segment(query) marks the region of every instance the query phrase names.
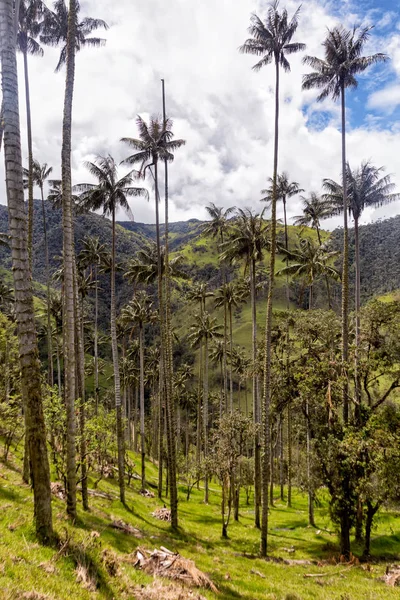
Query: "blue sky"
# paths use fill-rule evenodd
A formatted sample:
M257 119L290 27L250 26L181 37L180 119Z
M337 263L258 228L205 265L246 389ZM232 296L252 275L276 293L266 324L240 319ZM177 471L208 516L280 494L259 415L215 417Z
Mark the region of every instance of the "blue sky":
M211 202L224 207L245 207L261 212L260 193L272 173L273 155L274 71L270 65L258 73L251 70L255 57L239 55L238 48L245 41L251 13L265 14L268 0L167 0L118 0L82 0L82 14L104 19L111 27L98 33L107 39L103 48L82 50L77 57L73 115L73 182L79 183L90 179L83 162L109 152L118 162L126 157L126 149L120 142L121 137L137 137L136 114L146 118L161 112L160 77L166 78L167 109L174 122L175 135L186 140L186 146L177 153L170 171L171 220L207 219L205 206ZM367 54L387 51L392 61L369 70L359 80L359 89L348 92L347 135L348 161L355 167L368 158L377 166L385 165L400 190L400 4L387 0L303 0L296 40L307 43L307 54L323 57L322 43L327 29L341 23L348 28L356 24L377 24L365 49ZM316 103L317 92L301 92L301 80L305 70L301 55L290 56L292 71L281 78L281 97L279 171L285 171L308 192L320 193L322 178L340 178L340 113L338 104L331 100ZM44 57L30 59L32 120L35 159L52 166L55 179L60 176L61 132L65 73L54 74L59 49L45 48ZM154 222L154 203L134 199L130 205L137 221ZM364 212L364 222L400 214L400 201L392 205ZM23 156L27 158L23 80L21 68L20 97ZM289 219L301 213L301 198L295 197L288 208ZM302 0L280 0L280 4L292 15ZM0 202L5 203L4 175L0 172ZM326 223L330 228L339 223Z

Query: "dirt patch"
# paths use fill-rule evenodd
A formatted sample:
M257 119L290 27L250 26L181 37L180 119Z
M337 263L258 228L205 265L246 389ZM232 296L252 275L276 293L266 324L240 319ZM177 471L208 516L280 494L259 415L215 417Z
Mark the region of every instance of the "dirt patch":
M156 580L153 584L146 586L134 589L135 598L138 600L160 600L161 598L164 600L207 600L202 596L193 590L189 590L181 585L174 584L166 585L162 584L160 581Z
M191 587L203 587L207 589L211 589L214 593L219 593L216 587L208 576L197 568L193 561L185 558L178 553L174 553L163 547L162 547L151 552L142 548L138 548L135 552L136 559L135 566L150 574L165 577L179 581Z

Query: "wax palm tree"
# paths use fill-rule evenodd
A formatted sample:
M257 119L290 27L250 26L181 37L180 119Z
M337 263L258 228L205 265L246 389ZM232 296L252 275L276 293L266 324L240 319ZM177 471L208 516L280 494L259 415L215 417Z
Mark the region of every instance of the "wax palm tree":
M253 66L253 70L258 71L263 67L273 62L275 67L275 114L274 137L274 151L272 185L273 189L271 207L271 246L268 299L267 303L265 359L264 374L264 407L265 421L263 429L265 438L264 443L266 448L269 448L269 416L271 397L271 346L272 324L272 296L274 284L275 266L276 220L278 161L279 121L279 108L280 66L286 71L291 71L287 56L305 49L305 44L291 41L297 30L300 7L289 21L287 10L278 11L279 2L276 0L269 6L264 23L256 14L252 15L249 30L251 36L240 49L241 53L252 54L262 58ZM268 452L265 452L263 464L263 520L261 540L261 555L266 557L267 549L268 507L268 499L269 461Z
M15 296L15 311L18 327L22 395L26 413L26 442L28 446L33 485L35 526L37 535L43 541L48 542L53 538L50 480L50 475L42 401L41 376L35 327L32 282L31 278L27 242L27 224L25 215L22 165L18 105L18 87L16 49L16 18L19 6L11 0L0 2L0 51L2 59L2 67L1 71L3 102L5 168L9 218L9 227L12 255Z
M139 165L139 174L144 177L148 168L154 181L155 199L156 235L158 262L158 291L160 315L160 322L162 349L162 359L160 363L164 371L166 398L165 406L167 418L167 443L169 458L168 463L171 500L171 524L175 530L178 526L178 515L177 511L178 501L176 482L176 471L175 444L173 428L172 374L172 352L170 340L171 336L168 325L169 280L166 278L166 303L164 302L159 217L159 204L160 198L159 191L158 174L159 160L163 161L165 166L174 159L174 152L186 143L181 139L173 140L172 121L166 118L160 119L152 117L148 124L138 115L137 124L139 132L139 138L122 138L122 141L136 152L125 159L124 163L132 166ZM167 278L169 274L169 258L167 253L164 261L168 267L166 271Z
M158 274L158 253L156 243L150 242L136 253L135 257L128 262L124 276L132 283L141 283L148 285L157 280ZM187 275L182 268L185 258L181 255L176 255L173 259L169 261L170 276L174 279L186 279ZM160 248L161 254L161 270L163 276L165 273L165 246Z
M204 343L204 360L203 383L203 437L204 459L207 460L208 454L209 413L209 345L210 341L216 338L223 337L220 331L221 326L217 324L216 319L212 317L207 311L202 315L196 315L194 324L190 328L189 340L193 346L198 346L202 340ZM205 491L204 500L207 504L209 497L208 480L208 472L206 468L204 482L204 489Z
M66 63L66 76L63 117L61 161L62 181L63 243L65 268L64 277L64 310L65 314L64 341L65 396L67 417L67 512L72 518L76 518L76 476L75 453L75 433L76 429L74 404L75 400L75 372L76 368L75 343L74 258L74 232L72 208L71 153L72 109L75 75L75 64L76 52L85 46L100 46L105 41L88 37L94 30L100 27L107 28L106 23L98 19L86 18L79 22L80 6L78 0L69 0L69 9L64 0L57 0L54 5L54 11L46 14L40 39L42 43L54 46L63 45L56 70Z
M214 298L215 308L226 307L228 313L229 323L229 333L230 347L229 351L230 357L230 395L229 408L230 412L233 412L233 365L232 361L233 349L233 310L237 307L244 301L243 290L236 282L230 282L223 285L215 291Z
M17 47L23 56L26 109L27 125L28 159L28 179L27 183L28 195L28 244L29 248L31 265L32 265L33 216L33 188L34 184L33 175L34 166L32 144L32 133L29 78L28 67L28 54L32 56L43 56L43 49L37 41L41 30L42 25L41 21L48 10L41 0L21 0L19 10L19 23L17 37Z
M346 177L346 109L345 92L347 88L357 88L356 76L364 71L370 66L388 59L385 54L379 53L369 56L362 56L364 46L370 35L370 27L347 29L340 25L327 31L327 37L323 43L325 55L325 60L314 57L306 56L303 61L307 66L311 67L314 71L303 76L303 89L308 90L316 88L321 90L316 100L321 101L328 97L341 101L342 172L344 229L343 236L342 308L342 360L345 369L348 361L348 228L347 215L348 209ZM343 413L344 423L348 422L349 411L348 396L348 387L346 383L343 388ZM342 546L343 554L348 558L350 551L349 532L346 536L346 542Z
M320 229L320 223L322 219L329 218L333 213L332 202L325 198L323 199L314 192L311 192L308 198L303 196L301 197L303 204L303 214L294 217L294 225L302 227L310 227L316 230L318 241L321 246L322 244ZM333 308L332 307L329 280L326 274L325 277L329 309Z
M363 210L369 206L377 207L395 201L400 197L399 193L394 193L395 186L391 181L390 175L383 176L384 167L375 167L368 161L363 161L359 168L352 171L347 162L346 168L346 186L349 216L350 214L354 220L355 260L355 310L356 314L355 325L355 377L356 407L361 403L361 388L358 373L358 350L360 342L360 313L361 297L359 234L359 223ZM331 204L335 213L343 212L343 186L330 179L324 179L323 186L325 190L324 199Z
M140 372L140 426L141 448L141 480L142 490L146 488L145 477L145 429L144 382L144 328L146 324L156 320L156 314L152 309L152 304L145 292L138 292L121 313L121 322L138 327L139 331L139 350Z
M312 309L313 297L313 286L316 279L322 275L326 275L336 280L340 278L339 272L332 266L328 263L340 253L336 251L327 252L324 247L306 238L300 238L294 251L283 251L287 258L292 263L278 271L277 275L286 274L296 277L304 277L309 288L309 309Z
M206 208L211 220L203 225L203 234L217 240L219 252L221 252L227 234L229 230L229 218L234 212L236 208L232 207L224 210L222 207L217 207L214 203L210 203ZM228 379L227 372L227 307L224 305L224 357L223 361L224 379L224 403L226 408L227 400L227 383ZM227 275L225 262L220 255L220 260L222 268L222 282L223 284L227 283Z
M78 262L84 267L90 267L93 271L93 278L95 286L95 309L94 332L94 342L93 346L94 358L94 376L95 398L95 410L96 416L98 411L99 395L99 379L98 356L98 275L99 269L104 263L108 255L109 254L105 245L101 243L98 237L87 237L82 241L83 245L78 257Z
M29 189L31 178L33 185L39 187L41 194L42 210L43 230L45 250L46 280L47 294L47 305L49 309L50 293L50 277L49 252L47 234L46 213L44 195L44 185L53 169L45 163L42 165L36 160L34 158L31 167L31 173L29 169L24 169L24 175L25 179L24 186ZM50 312L48 309L47 320L47 338L48 360L48 382L51 387L54 381L52 355L52 346L51 325Z
M148 197L146 189L133 186L133 174L128 174L118 180L117 164L109 154L107 157L97 156L94 162L86 162L85 166L93 177L97 179L97 184L82 183L76 187L81 193L81 202L88 210L97 210L102 209L104 215L111 215L112 224L111 277L111 294L110 321L113 361L115 398L117 421L118 458L120 497L121 502L125 503L124 460L124 441L123 436L120 385L116 323L115 269L116 257L116 211L118 207L129 208L128 197Z
M269 244L268 236L269 230L268 225L264 219L265 208L259 215L247 209L240 209L232 225L229 239L224 243L223 255L226 260L233 262L245 259L245 271L249 270L250 276L251 309L252 319L252 359L254 367L257 361L257 325L256 302L256 265L263 260L265 251ZM259 435L257 431L254 438L255 474L255 525L260 528L261 478L261 448ZM255 423L261 423L259 384L256 368L253 368L253 384L252 388L253 400L253 418Z
M103 28L107 31L108 27L106 22L101 19L86 17L79 22L80 10L80 4L78 0L74 0L74 6L68 9L67 3L63 0L57 0L54 4L54 10L46 13L40 38L41 42L47 45L61 47L60 56L55 71L58 72L67 63L69 16L69 10L73 9L75 37L75 54L85 47L97 47L105 45L106 40L98 37L89 37L95 30Z

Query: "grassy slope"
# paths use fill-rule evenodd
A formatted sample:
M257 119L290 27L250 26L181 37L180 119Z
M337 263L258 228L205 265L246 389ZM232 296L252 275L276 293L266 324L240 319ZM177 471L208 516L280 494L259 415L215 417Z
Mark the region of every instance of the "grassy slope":
M252 525L253 511L241 498L240 523L231 522L228 541L220 538L220 489L212 482L211 504L207 506L202 503L202 492L195 490L190 501L186 503L184 487L180 487L180 534L172 535L168 524L154 519L150 514L161 503L156 499L144 498L138 494L138 483L127 491L129 512L118 503L116 482L108 480L100 483L99 489L113 495L115 500L91 498L91 512L83 513L80 509L77 527L72 527L65 518L65 503L55 498L53 505L56 529L64 540L67 532L75 544L85 549L85 562L91 561L100 585L96 592L90 592L77 584L73 555L57 557L56 550L40 547L35 541L31 524L32 496L27 486L21 483L20 468L21 454L17 451L8 466L0 464L0 587L2 600L20 599L25 592L40 592L53 600L86 600L98 598L134 598L133 585L146 584L152 580L123 561L138 545L152 549L162 545L195 560L198 567L208 573L222 593L217 597L232 600L242 598L248 600L326 600L334 598L342 600L378 600L398 598L398 592L385 586L378 578L384 573L385 563L375 564L369 572L361 567L327 566L291 566L244 557L243 553L254 554L258 551L259 533ZM306 496L295 492L292 510L278 502L271 511L269 541L271 555L275 557L318 560L328 558L337 552L336 539L324 500L316 513L317 529L307 528ZM394 558L400 547L399 526L400 513L382 512L373 538L372 551ZM141 530L144 537L140 540L110 528L112 519L122 519ZM118 577L110 577L102 563L101 556L105 548L115 553L120 571ZM156 481L156 468L149 462L147 471L150 480ZM317 573L320 577L304 579L304 573ZM201 591L208 599L217 598L213 593ZM294 548L296 553L287 553L287 548Z

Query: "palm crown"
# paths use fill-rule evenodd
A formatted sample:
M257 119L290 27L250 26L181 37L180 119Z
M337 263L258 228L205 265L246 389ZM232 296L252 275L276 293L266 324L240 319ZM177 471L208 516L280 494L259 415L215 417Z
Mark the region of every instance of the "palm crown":
M66 62L67 54L68 18L68 9L65 0L57 0L54 4L54 12L48 11L45 16L40 37L41 42L47 45L54 46L62 46L58 63L55 70L58 72ZM84 47L96 47L105 45L105 39L94 37L89 37L92 32L100 28L107 30L108 26L106 22L100 19L86 17L81 21L79 21L80 4L78 0L75 0L76 24L75 52L79 52Z
M357 87L356 75L363 72L370 66L379 62L385 61L389 58L384 53L377 53L371 56L362 56L363 48L370 34L371 27L366 27L359 29L355 27L350 31L341 26L328 30L327 36L323 43L325 54L325 60L309 56L304 57L303 63L311 67L315 71L303 76L303 89L307 90L315 88L322 89L316 100L321 101L329 96L336 100L341 96L341 92L346 88Z
M348 208L349 212L355 220L359 219L365 207L370 206L380 206L394 201L398 199L400 194L394 192L395 185L391 181L391 175L381 176L385 167L374 167L369 161L363 161L361 165L358 169L352 171L347 162L346 171L348 202ZM326 191L324 198L332 204L333 211L337 214L343 211L343 189L341 185L330 179L324 179L323 186Z
M127 198L127 196L136 197L141 196L148 197L148 192L143 188L132 186L134 178L131 172L120 179L117 176L117 166L114 159L109 155L107 156L97 156L94 163L88 161L84 163L89 172L98 180L98 184L93 184L85 183L75 186L77 191L81 193L80 202L87 210L95 210L102 209L105 215L112 214L118 206L126 209L130 207Z
M283 8L282 12L278 12L279 1L275 0L268 8L266 19L264 23L254 12L251 17L251 24L248 30L251 36L239 49L240 53L257 55L263 57L253 66L253 70L258 71L264 66L270 64L273 60L282 67L286 71L290 71L290 65L286 56L305 49L305 44L291 41L298 27L298 19L300 6L296 11L291 20L289 20L287 10Z
M148 125L139 115L136 121L139 132L139 138L133 138L125 137L120 140L125 143L136 151L136 152L125 159L124 164L131 165L140 164L139 173L144 177L146 169L160 160L172 162L174 158L173 152L185 144L185 141L181 139L173 140L172 125L172 120L168 118L164 120L154 117L151 118Z

